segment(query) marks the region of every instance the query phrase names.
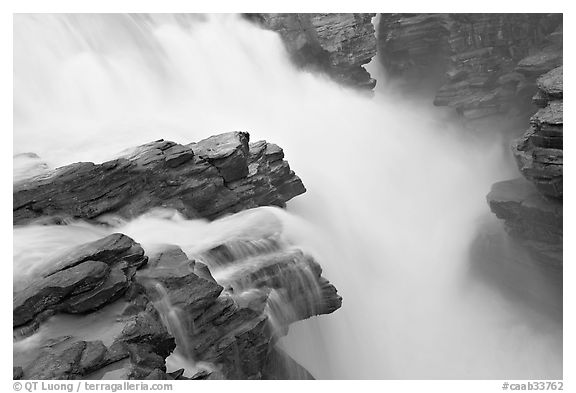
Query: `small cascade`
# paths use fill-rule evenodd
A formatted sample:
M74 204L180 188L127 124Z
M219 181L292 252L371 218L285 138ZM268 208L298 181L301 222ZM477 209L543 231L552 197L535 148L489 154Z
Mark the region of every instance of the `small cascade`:
M189 332L185 322L187 319L182 310L171 303L169 294L164 286L159 282L153 282L149 289L158 293L158 299L153 303L160 314L162 321L167 328L170 334L175 338L176 344L176 349L166 360L168 371L175 371L183 369L183 373L184 377L191 378L200 373L210 373L217 368L211 363L196 360L192 351L190 339L191 332Z
M171 304L168 293L161 283L157 282L153 285L153 289L159 293L159 300L154 303L161 316L164 324L168 330L175 338L177 346L177 351L185 357L193 367L195 363L192 355L184 326L181 320L181 310Z
M325 312L330 307L325 301L335 294L324 295L320 279L321 269L312 257L282 240L277 236L254 240L237 240L224 243L199 254L198 258L209 266L214 277L239 304L248 304L262 293L266 294L265 312L273 329L277 335L285 335L287 326L292 322Z

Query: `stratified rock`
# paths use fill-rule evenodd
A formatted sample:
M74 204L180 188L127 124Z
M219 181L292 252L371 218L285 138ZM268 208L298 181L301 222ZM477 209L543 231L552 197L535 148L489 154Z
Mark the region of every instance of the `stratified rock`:
M334 287L321 274L321 268L312 258L298 250L287 250L286 246L273 239L258 239L251 241L232 241L218 245L199 254L196 260L190 260L178 248L170 247L152 257L148 266L138 271L136 280L144 286L149 299L156 304L175 335L178 353L195 360L215 364L224 378L231 379L262 378L268 361L271 349L279 336L285 333L290 323L316 315L330 313L340 307L341 300ZM208 268L201 260L212 267L212 274ZM218 275L218 283L213 279L213 274Z
M287 327L290 323L317 315L330 313L340 308L342 299L337 293L336 288L323 277L320 265L310 256L297 249L287 249L285 245L273 238L266 238L253 241L243 240L228 242L206 251L200 258L209 260L211 265L217 264L226 271L226 277L219 277L219 282L227 288L237 297L237 301L245 302L255 297L253 290L259 290L268 294L267 306L269 315L280 328ZM246 290L251 295L246 298L242 295Z
M527 95L533 94L535 77L525 72L518 62L533 51L546 44L547 36L562 22L562 16L558 14L451 14L450 18L453 22L449 42L452 54L447 74L448 80L438 91L435 100L435 105L445 105L455 108L466 120L475 121L482 118L507 115L513 106L519 104L522 108L525 102L518 97L526 91L533 91ZM551 53L562 53L555 47L546 49Z
M36 357L27 365L22 369L21 378L26 379L40 380L61 379L69 380L72 379L83 379L91 373L116 361L113 357L108 356L108 348L100 341L84 341L68 341L52 346L45 346Z
M106 278L110 268L104 263L96 261L87 261L80 264L38 280L28 287L14 295L13 304L13 322L14 326L18 326L30 321L38 314L47 309L55 306L62 302L62 300L71 295L78 294L94 288L103 282Z
M531 127L523 136L515 141L512 148L516 161L521 172L527 179L533 182L541 193L547 196L561 199L563 195L563 98L562 67L558 67L539 78L538 83L541 92L535 102L546 105L530 118Z
M98 287L91 290L70 298L63 302L59 309L63 312L77 314L96 310L100 308L104 305L117 299L124 293L129 286L131 281L131 276L126 276L124 271L125 267L118 265L111 269L106 279Z
M557 99L563 99L563 66L560 66L551 70L537 79L537 84L539 89L544 95L548 100Z
M529 115L529 99L536 91L535 80L537 76L561 64L562 58L562 14L483 14L381 14L378 29L379 58L388 72L394 76L404 77L406 85L414 89L428 88L435 91L434 105L454 108L468 126L474 128L480 121L493 119L510 120L510 113L521 118Z
M45 277L59 271L67 269L88 260L103 262L110 266L118 263L121 261L125 262L132 267L139 267L146 263L147 259L141 246L128 236L120 233L115 233L98 240L80 245L55 258L49 265L48 270L42 274Z
M78 247L55 260L53 268L47 270L39 281L16 295L14 313L15 326L38 320L45 313L68 312L77 313L90 312L121 296L131 304L111 314L114 324L125 322L121 332L101 339L114 340L108 348L100 341L85 341L72 335L48 337L37 347L37 357L21 365L24 379L71 379L100 378L113 370L114 375L130 379L176 379L184 377L166 371L166 359L173 351L196 362L212 364L214 368L191 379L224 379L311 378L309 374L292 360L278 354L273 348L279 337L286 333L290 323L316 315L331 313L340 307L342 301L334 286L323 277L319 264L310 256L285 244L275 237L232 241L216 245L199 253L193 261L177 246L168 246L151 257L149 263L140 246L122 234L114 234ZM278 149L269 153L279 155Z
M505 220L505 227L510 236L528 252L538 264L537 268L545 273L544 275L559 292L560 296L553 296L552 304L547 308L561 310L562 273L563 259L563 143L563 70L560 66L539 77L537 83L539 90L533 100L541 108L530 119L530 128L524 135L513 142L512 149L520 172L527 179L517 179L494 184L487 198L491 209L499 218ZM518 270L518 274L529 276L526 272L533 268L528 263L519 268L516 263L511 263L512 271ZM553 63L543 62L533 69L543 71ZM553 45L561 45L561 34L554 38ZM529 63L521 62L522 67ZM523 72L530 74L525 68Z
M517 64L516 70L526 75L535 76L541 75L549 70L562 65L563 59L563 55L562 51L555 48L545 48L545 49L523 59Z
M15 293L13 301L13 327L36 321L40 315L51 311L50 316L55 312L80 313L97 310L106 304L115 300L124 293L130 284L135 270L145 264L147 259L141 246L130 238L122 234L117 233L95 241L76 247L62 255L55 258L45 271L40 273L40 278L33 282L22 290Z
M293 61L299 66L324 72L343 84L358 87L364 89L372 89L376 82L362 66L370 62L376 54L376 40L374 28L371 21L375 14L329 13L279 14L246 14L248 18L257 22L265 28L276 31L280 34Z
M511 180L495 183L487 197L488 202L493 213L499 218L505 221L505 226L510 236L517 240L534 254L537 258L550 268L561 272L563 263L562 255L563 223L562 202L545 197L538 191L534 185L524 178Z
M249 155L248 134L244 133L229 133L210 137L199 143L189 145L198 156L204 159L217 168L226 183L242 179L248 175L248 159Z
M27 180L14 186L13 199L13 224L24 224L43 216L59 216L92 219L107 213L112 213L127 218L134 217L156 207L168 207L177 209L188 218L202 217L212 219L223 215L258 206L269 205L284 207L286 202L295 196L306 192L303 184L283 159L283 152L278 146L262 141L248 144L249 134L240 132L235 132L214 137L188 145L179 145L173 142L159 141L143 145L121 158L101 164L78 163L59 168L46 175Z

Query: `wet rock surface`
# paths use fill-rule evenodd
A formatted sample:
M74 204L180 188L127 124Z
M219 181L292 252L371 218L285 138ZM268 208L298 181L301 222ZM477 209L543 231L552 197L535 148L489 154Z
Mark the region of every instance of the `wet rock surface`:
M25 324L36 324L35 318L42 313L50 312L81 313L97 310L106 304L115 300L128 288L134 275L135 270L145 264L147 259L141 246L130 238L122 234L113 234L104 238L73 249L61 256L56 258L45 271L41 273L39 278L14 294L13 305L13 327L19 327Z
M44 337L37 354L23 364L15 364L14 375L23 379L78 379L107 377L112 372L116 378L135 379L274 379L313 378L310 374L286 355L276 350L275 343L279 337L286 334L290 323L317 315L331 313L341 306L341 298L332 284L322 276L320 266L312 257L276 239L239 240L218 244L200 253L192 260L177 246L167 246L147 257L138 244L122 234L114 234L100 240L79 246L57 259L42 279L16 296L14 312L15 325L26 323L48 308L57 312L76 312L82 303L78 297L98 306L82 308L79 312L88 313L121 297L123 311L114 318L124 326L114 337L103 337L99 340L88 340L80 336ZM130 265L128 285L118 292L111 290L116 279L111 277L116 266ZM166 359L173 354L186 358L189 365L203 365L186 370L168 370Z
M541 193L549 197L562 199L563 195L563 91L562 83L563 75L563 67L558 67L538 78L539 91L534 100L540 106L544 106L535 113L530 120L530 129L520 138L513 143L513 151L520 171L526 178L533 182Z
M276 145L262 141L249 144L249 134L240 132L235 132L212 137L189 145L180 145L173 142L159 141L143 145L121 158L100 164L78 163L62 167L43 175L15 184L13 192L13 224L25 224L41 217L65 217L93 219L105 214L113 214L126 218L132 218L155 207L175 208L188 218L206 218L213 219L223 215L258 206L269 205L284 207L286 202L295 196L306 192L303 184L283 159L283 150Z
M364 89L372 89L376 82L362 66L369 63L376 54L376 40L374 27L371 21L375 14L343 13L315 13L293 14L270 14L246 14L247 17L264 27L279 33L293 61L299 66L323 72L327 74L340 83Z

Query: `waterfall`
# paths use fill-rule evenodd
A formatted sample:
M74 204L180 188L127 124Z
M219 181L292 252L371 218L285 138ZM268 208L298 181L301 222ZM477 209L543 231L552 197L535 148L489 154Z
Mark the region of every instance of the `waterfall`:
M338 85L326 77L293 68L278 34L263 30L235 15L23 15L14 16L14 179L78 161L104 162L130 147L160 139L189 143L223 131L249 131L253 140L266 139L283 147L292 168L302 179L308 191L287 204L289 209L262 208L213 222L187 220L175 214L149 214L127 221L117 221L111 229L80 222L59 226L14 227L14 282L26 282L54 252L119 231L141 242L147 253L162 243L178 244L189 257L223 241L243 239L249 232L255 240L281 229L283 239L313 255L343 298L343 307L334 313L296 323L279 345L318 379L428 378L557 379L562 377L562 324L503 296L471 273L470 248L481 226L490 218L484 197L493 182L513 176L500 138L492 133L470 135L429 103L410 99L381 80L374 98ZM225 283L231 272L215 272L217 279ZM281 294L275 294L276 306L282 308Z

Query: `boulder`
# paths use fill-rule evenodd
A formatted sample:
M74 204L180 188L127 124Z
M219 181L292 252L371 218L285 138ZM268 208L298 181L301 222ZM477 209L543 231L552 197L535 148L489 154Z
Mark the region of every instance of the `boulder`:
M76 163L53 170L44 175L25 180L14 185L13 196L13 224L24 224L48 216L94 219L109 213L126 218L132 218L156 207L177 208L185 217L214 219L223 215L258 206L271 205L284 207L286 202L295 196L306 192L303 184L283 159L283 152L278 146L262 141L249 144L249 133L235 132L212 137L189 145L182 145L162 140L143 145L117 159L100 164L88 163Z

